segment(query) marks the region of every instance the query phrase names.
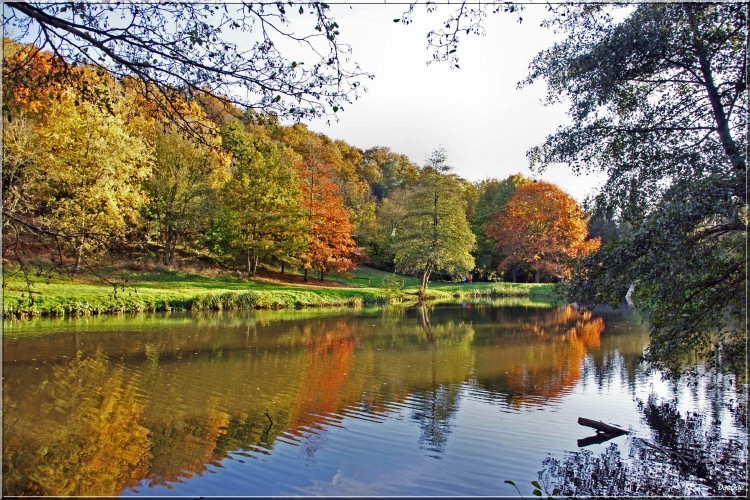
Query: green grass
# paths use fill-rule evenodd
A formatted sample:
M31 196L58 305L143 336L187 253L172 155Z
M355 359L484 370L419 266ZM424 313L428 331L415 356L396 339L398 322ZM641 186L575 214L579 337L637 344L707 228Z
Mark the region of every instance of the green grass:
M355 270L340 274L333 273L329 277L330 280L351 285L377 287L381 287L383 279L394 275L391 273L371 268L365 266L361 266ZM398 279L403 280L406 287L419 287L419 280L413 277L402 275L396 275Z
M309 285L288 285L226 277L214 278L176 271L128 272L126 285L117 289L86 276L72 278L68 276L55 277L46 282L40 277L33 277L33 304L29 300L25 280L17 268L5 267L3 278L3 317L59 316L76 316L126 312L225 310L355 306L389 302L388 293L380 284L389 273L363 267L347 275L331 277L336 281L358 287L318 287L312 279ZM431 301L465 297L496 296L519 297L552 296L553 285L489 283L431 283L426 297ZM416 301L418 280L403 276L406 288L398 300L403 302Z
M520 297L535 296L551 297L554 293L554 284L487 282L461 283L430 282L428 289L428 297L431 290L441 292L455 298L473 295L482 296ZM363 266L355 270L341 275L332 274L329 279L335 281L351 285L381 287L383 279L394 274ZM419 280L413 277L401 275L395 275L398 279L403 281L405 286L415 293L419 285Z

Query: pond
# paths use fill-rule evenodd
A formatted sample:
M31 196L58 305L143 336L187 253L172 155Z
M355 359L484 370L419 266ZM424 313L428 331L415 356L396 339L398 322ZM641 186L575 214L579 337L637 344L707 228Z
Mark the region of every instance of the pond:
M154 315L4 322L3 348L3 494L8 495L254 495L513 496L519 493L531 495L534 481L565 494L741 494L747 490L746 397L730 376L711 375L671 383L648 371L639 359L648 341L647 326L627 312L584 311L529 302L488 300L426 307ZM608 440L576 422L579 416L604 421L632 432Z

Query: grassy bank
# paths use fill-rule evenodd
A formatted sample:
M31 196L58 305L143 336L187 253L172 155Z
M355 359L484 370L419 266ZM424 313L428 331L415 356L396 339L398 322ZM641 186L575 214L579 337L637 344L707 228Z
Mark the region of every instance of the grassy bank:
M367 268L340 276L331 276L330 281L338 282L342 286L316 286L314 279L307 285L277 283L266 280L242 279L228 276L208 277L179 271L127 272L127 285L116 289L91 276L70 277L61 276L45 281L38 277L33 278L32 294L34 301L30 303L24 278L15 268L5 268L3 278L3 317L55 316L74 316L129 312L148 312L182 310L215 310L268 309L343 306L355 306L393 301L412 301L416 299L416 280L408 277L396 277L405 283L396 290L383 284L383 279L391 274ZM493 283L432 283L428 292L428 299L436 300L462 297L497 296L530 297L551 296L553 285Z

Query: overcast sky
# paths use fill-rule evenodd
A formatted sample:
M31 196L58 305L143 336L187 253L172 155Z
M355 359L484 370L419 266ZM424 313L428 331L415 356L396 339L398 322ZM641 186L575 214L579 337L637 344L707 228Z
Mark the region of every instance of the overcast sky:
M546 94L544 81L518 91L517 83L527 76L529 62L539 51L552 45L556 38L551 30L539 26L546 13L543 5L527 5L520 24L517 15L504 13L489 15L486 22L487 37L463 36L459 47L460 69L451 69L447 63L426 64L432 54L426 49L426 33L448 17L450 6L441 6L437 12L428 14L421 5L415 12L414 22L407 26L392 21L404 11L404 5L332 5L332 13L341 26L341 40L352 45L354 58L364 70L375 75L375 80L366 82L367 92L340 114L339 121L329 125L321 119L309 123L311 129L364 149L375 146L386 146L420 164L439 145L447 147L450 163L457 174L472 181L493 177L502 178L517 172L555 183L580 201L602 184L603 176L574 176L566 166L556 166L541 174L531 172L526 154L528 149L543 142L546 136L567 120L564 105L544 106L542 102Z

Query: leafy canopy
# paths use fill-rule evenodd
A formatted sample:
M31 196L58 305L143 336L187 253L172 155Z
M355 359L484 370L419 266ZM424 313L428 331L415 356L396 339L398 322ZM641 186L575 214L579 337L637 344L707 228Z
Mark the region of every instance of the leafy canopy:
M31 41L38 50L52 51L63 63L54 73L57 80L66 82L84 95L91 94L71 70L76 66L86 65L99 68L120 80L127 77L139 82L138 90L144 98L156 104L164 115L188 131L197 132L196 123L183 119L176 98L185 94L214 97L242 108L256 108L299 119L337 112L359 95L363 79L371 77L350 60L350 48L339 40L339 24L330 14L328 5L318 2L296 5L279 2L244 2L236 4L159 3L9 2L4 4L3 24L16 41ZM30 58L19 58L3 72L7 82L21 73ZM291 18L302 18L302 28L297 32L290 25Z
M587 239L588 232L584 214L575 200L555 186L545 182L532 182L520 185L497 217L485 226L486 234L495 240L498 253L505 256L500 266L519 265L530 268L535 272L537 283L543 273L559 278L571 278L572 266L576 260L593 252L599 247L599 239Z
M421 279L420 291L423 297L432 272L444 272L452 276L463 276L474 268L474 259L470 252L474 249L476 239L471 231L466 217L465 202L461 185L454 176L448 174L450 169L446 164L446 152L442 148L433 152L413 187L405 190L404 195L395 199L400 199L403 218L394 229L394 262L397 270L418 275Z
M635 302L651 311L652 341L647 357L658 365L679 370L697 354L717 354L709 358L733 369L744 365L747 211L746 163L747 133L747 4L651 3L631 7L616 21L617 7L599 5L567 6L567 16L554 18L549 24L567 32L569 37L535 57L526 84L542 78L548 82L550 100L569 99L572 124L562 127L528 155L540 168L561 161L580 171L597 170L608 173L608 181L595 201L598 211L632 229L588 259L571 288L571 298L620 305L630 284L635 284Z

